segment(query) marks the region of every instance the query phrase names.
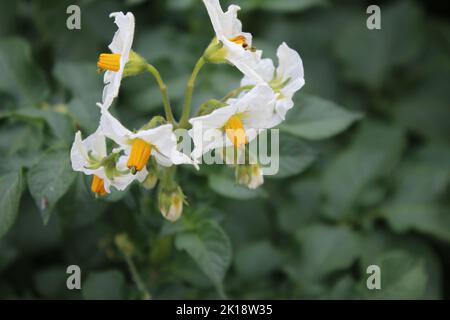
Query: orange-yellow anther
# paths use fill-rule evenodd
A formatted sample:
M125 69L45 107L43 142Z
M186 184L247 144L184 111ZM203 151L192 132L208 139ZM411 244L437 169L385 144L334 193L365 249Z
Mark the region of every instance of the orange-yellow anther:
M108 70L116 72L120 69L120 59L121 55L119 54L113 54L101 53L99 57L97 64L98 67L103 70Z
M100 196L104 196L108 193L107 192L104 186L104 180L95 175L94 174L91 186L91 191L96 194Z
M248 46L247 40L244 35L239 35L229 39L230 41L239 45L242 45L243 48L247 48Z
M232 142L235 147L239 147L244 144L248 143L248 139L247 139L242 121L238 115L232 115L225 124L224 127L225 133L226 131L227 136Z
M142 170L146 165L151 155L151 145L143 140L141 139L135 139L132 144L130 157L127 164L128 168L136 172Z

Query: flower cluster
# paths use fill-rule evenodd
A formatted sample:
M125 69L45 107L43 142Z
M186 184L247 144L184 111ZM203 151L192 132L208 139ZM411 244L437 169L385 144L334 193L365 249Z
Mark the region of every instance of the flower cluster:
M262 58L262 51L252 47L252 35L242 31L242 25L237 16L238 6L232 5L224 13L218 0L203 0L215 31L215 36L195 67L187 86L183 113L178 123L173 116L165 85L157 69L132 50L135 23L133 14L119 12L110 14L118 28L109 47L111 53L100 53L97 65L104 74L104 88L101 102L97 104L101 111L98 130L83 140L80 131L76 133L71 152L72 168L92 177L91 191L100 197L110 193L112 188L122 191L136 180L147 188L152 188L158 183L158 197L159 209L165 218L175 221L180 217L185 199L182 189L174 180L175 166L183 164L197 166L199 159L209 151L231 148L242 153L250 141L254 140L261 130L273 128L283 121L288 110L293 107L293 95L304 85L303 68L299 54L284 43L278 48L279 65L276 69L271 59ZM155 78L161 91L165 115L152 118L138 130L131 131L124 126L110 113L109 109L118 95L122 78L149 71ZM190 104L196 77L202 67L208 63L227 63L235 67L243 73L242 85L221 100L211 100L200 107L198 116L190 118ZM263 172L258 164L238 164L236 168L236 182L254 189L263 183ZM194 143L194 150L188 155L178 150L177 139L173 129L187 129Z

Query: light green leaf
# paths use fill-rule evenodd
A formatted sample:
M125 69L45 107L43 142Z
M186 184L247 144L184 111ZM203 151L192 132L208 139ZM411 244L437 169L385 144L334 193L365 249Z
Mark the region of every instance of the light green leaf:
M89 274L86 280L82 285L82 292L84 299L89 300L119 300L125 298L125 281L124 277L122 273L116 270L108 270L110 271L97 272L93 272Z
M362 114L358 112L353 112L345 109L330 101L321 98L309 96L299 96L295 101L295 106L288 113L286 117L286 121L281 124L280 129L281 130L306 139L317 140L329 138L343 131L356 121L362 118Z
M425 294L420 298L433 299L441 299L443 291L443 271L442 263L440 258L429 244L425 243L422 238L411 235L400 236L388 231L379 230L371 230L362 237L360 243L362 254L359 265L359 272L363 275L360 284L363 288L361 289L367 290L366 284L367 274L367 267L374 264L378 265L383 256L389 254L393 251L397 252L400 251L405 253L417 260L422 260L425 264L425 268L428 278L428 282Z
M179 250L184 250L192 257L199 267L212 282L216 287L219 293L223 296L223 280L226 272L231 262L232 251L230 241L228 237L222 229L216 222L207 220L198 223L192 231L177 234L175 241L176 248Z
M0 41L0 91L4 91L13 95L16 99L19 105L40 103L44 101L48 95L49 91L45 77L42 71L32 59L30 46L22 38L7 38Z
M301 250L300 267L298 271L305 272L301 277L306 277L312 279L324 277L332 272L342 270L350 266L360 254L359 238L357 234L346 226L339 226L314 225L298 230L296 237L301 246Z
M71 167L69 159L69 152L65 150L50 152L44 155L37 164L31 167L27 175L28 184L30 192L36 203L40 211L43 222L46 224L55 205L58 201L66 192L73 182L76 176Z
M425 269L425 264L423 260L402 251L392 251L384 254L374 263L380 267L381 273L381 290L369 290L366 286L366 279L363 278L360 289L362 296L369 299L418 299L423 298L428 282L428 276Z
M385 206L381 209L382 215L388 222L392 229L397 232L403 232L411 230L416 230L420 232L432 235L437 238L450 242L450 222L449 207L440 206L433 203L397 203Z
M22 172L20 171L12 173L5 174L0 176L0 238L4 236L15 222L17 215L23 187L22 184Z
M365 122L363 126L359 129L351 146L346 150L340 153L334 161L327 167L322 180L323 186L323 190L328 201L328 206L326 212L328 216L337 219L342 218L343 215L349 215L349 208L357 201L360 194L368 184L378 178L389 173L399 160L404 146L404 134L402 130L391 126L372 122Z

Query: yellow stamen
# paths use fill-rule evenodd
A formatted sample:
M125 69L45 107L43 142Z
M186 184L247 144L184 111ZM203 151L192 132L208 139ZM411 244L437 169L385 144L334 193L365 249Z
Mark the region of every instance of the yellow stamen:
M116 72L120 69L120 59L121 55L119 54L111 54L101 53L99 57L97 64L98 67L103 70L108 70Z
M245 50L248 46L247 40L243 35L239 35L229 39L230 41L239 45L243 45L242 46Z
M132 144L130 157L127 164L128 168L134 172L141 171L146 165L151 155L151 145L141 139L135 139Z
M239 147L244 144L248 143L248 140L245 133L244 126L241 119L238 115L232 115L225 124L224 129L228 137L232 142L235 147Z
M94 175L91 186L91 191L96 194L100 196L104 196L108 193L107 192L104 186L104 180L95 175Z

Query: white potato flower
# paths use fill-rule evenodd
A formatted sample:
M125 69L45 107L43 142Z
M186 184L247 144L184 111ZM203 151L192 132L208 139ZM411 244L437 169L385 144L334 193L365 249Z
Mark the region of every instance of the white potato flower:
M111 185L118 190L125 190L129 184L136 180L143 181L147 175L147 171L143 170L140 174L135 176L131 174L124 164L124 157L112 155L108 156L105 137L100 129L95 132L82 141L81 132L76 133L74 142L72 146L70 155L73 170L85 173L84 174L93 176L91 187L92 192L98 195L103 196L109 193ZM116 162L116 157L119 160Z
M188 121L192 124L192 128L188 133L193 139L195 146L191 156L198 158L207 152L217 148L233 146L238 149L242 146L253 140L259 134L258 130L267 128L266 124L272 113L276 98L275 94L269 86L265 85L261 85L254 88L244 95L237 99L230 100L230 104L215 110L211 113L206 115L193 118Z
M134 173L138 172L146 168L147 163L151 156L155 157L156 162L162 166L169 167L173 165L184 164L194 164L190 158L177 150L177 140L171 124L166 124L153 128L140 130L135 133L126 128L115 118L111 115L107 109L101 109L102 114L101 116L100 125L106 137L112 140L119 145L118 150L123 150L128 159L126 166Z
M207 10L216 35L215 42L221 44L223 47L214 54L210 59L220 61L225 60L239 69L245 75L258 82L264 82L255 71L257 65L261 58L262 51L258 50L254 50L252 46L252 35L242 31L242 23L237 17L237 13L241 8L236 5L230 5L227 11L223 13L219 0L203 0ZM214 48L214 42L210 47ZM207 59L209 49L207 52Z
M100 69L105 70L104 79L105 86L103 92L102 105L107 108L110 107L114 99L118 96L119 90L125 67L125 66L129 60L134 35L135 23L134 15L130 12L124 14L121 12L115 12L110 14L110 17L114 17L118 29L115 34L112 41L109 46L111 53L104 53L100 54L97 65Z
M268 126L273 127L279 124L284 120L288 110L289 110L294 106L293 97L296 92L302 88L305 83L303 64L300 55L294 50L288 47L287 43L282 43L277 50L277 54L279 61L279 66L275 69L274 65L271 59L262 59L255 70L258 74L277 94L277 100L273 115L270 119ZM252 77L245 76L241 82L241 86L257 85L259 82L255 81Z

